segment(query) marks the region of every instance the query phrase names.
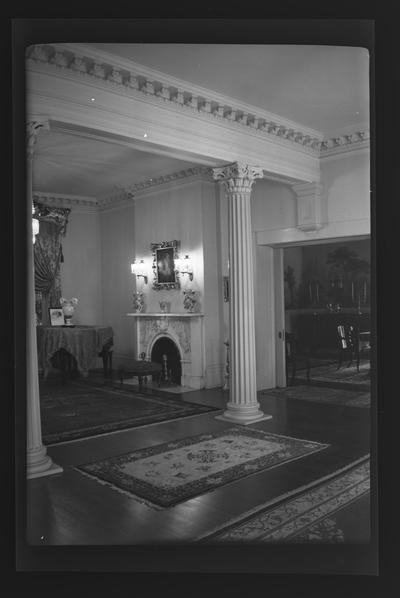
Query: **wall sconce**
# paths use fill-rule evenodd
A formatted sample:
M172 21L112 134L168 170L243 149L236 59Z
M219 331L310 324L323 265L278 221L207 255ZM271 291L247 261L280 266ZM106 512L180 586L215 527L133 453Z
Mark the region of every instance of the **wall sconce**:
M146 283L147 285L148 281L148 280L146 268L143 258L138 264L135 259L131 266L131 270L132 274L135 274L139 279L139 277L143 277L145 285Z
M184 258L180 258L176 261L178 262L177 267L178 271L182 274L188 274L190 282L191 281L193 280L193 271L192 262L188 254L186 254Z
M35 213L35 208L33 202L32 205L32 241L34 245L35 243L35 238L36 236L39 232L39 221L38 219L34 217Z

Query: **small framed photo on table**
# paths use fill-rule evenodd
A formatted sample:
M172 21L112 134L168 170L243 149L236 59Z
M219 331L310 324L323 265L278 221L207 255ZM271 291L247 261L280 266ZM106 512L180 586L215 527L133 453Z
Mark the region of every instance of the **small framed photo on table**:
M49 312L50 322L51 326L63 326L65 325L64 316L62 309L58 308L49 308Z

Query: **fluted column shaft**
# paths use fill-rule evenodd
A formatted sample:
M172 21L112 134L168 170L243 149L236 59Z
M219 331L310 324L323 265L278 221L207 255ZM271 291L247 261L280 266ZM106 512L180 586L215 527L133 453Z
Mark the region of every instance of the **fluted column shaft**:
M27 342L26 350L27 354L27 457L27 479L63 472L61 467L53 463L51 458L47 454L47 449L42 443L38 370L35 308L34 261L32 237L32 166L34 146L41 126L39 123L28 123L27 152L27 198L29 206L27 210L27 229L29 237L27 245Z
M262 169L241 164L235 163L224 167L214 169L214 179L223 181L228 201L230 294L229 312L230 332L230 395L226 411L219 418L242 423L251 423L257 420L271 418L263 413L257 400L255 336L254 297L252 246L251 209L250 203L251 189L255 179L262 177Z

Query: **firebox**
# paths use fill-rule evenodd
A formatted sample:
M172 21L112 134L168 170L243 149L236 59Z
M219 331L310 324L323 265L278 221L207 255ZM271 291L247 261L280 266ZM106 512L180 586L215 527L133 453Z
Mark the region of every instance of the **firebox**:
M171 382L178 385L181 385L182 370L179 349L173 340L167 337L161 337L155 342L151 352L151 361L159 363L163 366L163 373L162 380Z

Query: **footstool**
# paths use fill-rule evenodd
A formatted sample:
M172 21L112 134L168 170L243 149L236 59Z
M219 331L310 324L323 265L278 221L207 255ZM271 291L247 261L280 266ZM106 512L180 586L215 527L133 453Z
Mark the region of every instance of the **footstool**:
M147 383L147 376L158 375L158 383L160 383L161 373L162 375L162 365L156 362L147 361L143 360L135 360L132 366L129 370L129 372L125 372L124 368L119 368L120 383L122 387L124 377L126 373L133 377L138 376L139 388L142 388L143 382Z

